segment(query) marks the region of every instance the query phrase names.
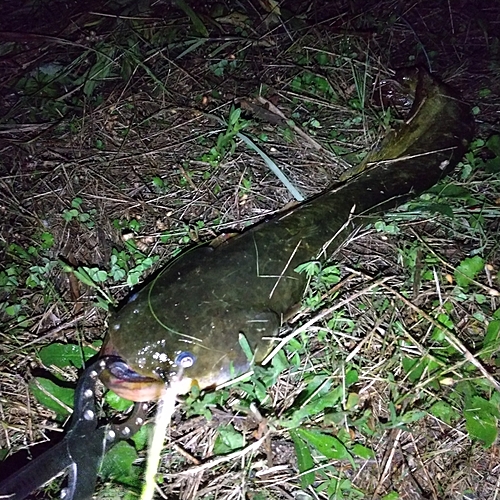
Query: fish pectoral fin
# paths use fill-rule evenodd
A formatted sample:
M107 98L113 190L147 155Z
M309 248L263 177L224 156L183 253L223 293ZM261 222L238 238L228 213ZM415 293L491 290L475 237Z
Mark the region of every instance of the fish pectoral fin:
M289 308L282 316L282 324L288 322L300 311L302 307L302 303L298 302Z

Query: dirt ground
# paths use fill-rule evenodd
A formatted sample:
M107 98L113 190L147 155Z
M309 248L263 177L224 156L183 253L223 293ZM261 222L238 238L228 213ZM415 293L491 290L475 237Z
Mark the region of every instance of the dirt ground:
M55 342L91 347L105 335L109 313L99 306L106 297L68 271L68 267L106 270L101 289L118 304L131 293L125 279L144 257L158 257L138 270L146 276L165 265L180 249L250 226L295 200L285 185L269 170L261 156L236 137L221 142L232 105L242 109L241 119L251 122L244 130L307 198L322 191L378 144L387 131L377 93L381 81L392 78L397 68L421 65L458 90L475 112L477 140L486 141L500 130L500 4L495 1L320 1L275 3L271 0L232 2L188 2L196 14L190 17L182 2L32 2L4 4L0 24L0 152L0 398L2 477L58 439L65 423L35 398L29 384L36 376L58 375L68 387L74 387L78 369L43 366L38 350ZM500 259L498 240L500 197L498 171L484 166L494 155L477 145L470 176L460 166L448 182L463 194L441 200L455 215L421 210L418 203L385 217L385 231L371 227L353 235L333 258L343 275L335 300L346 300L342 320L354 322L351 330L340 329L332 352L316 337L321 328L332 329L328 315L306 330L308 351L300 354L302 371L285 370L268 390L269 400L261 409L266 419L256 422L237 405L246 398L238 387L224 391L223 401L211 406L212 420L180 403L166 441L161 498L273 499L366 498L375 499L492 500L500 498L500 450L496 441L487 448L471 437L464 418L447 422L428 411L436 401L452 399L456 380L472 380L483 399L495 392L464 360L450 357L448 369L436 386L424 379L411 380L401 358L433 353L432 324L423 315L449 314L452 329L477 360L488 324L497 319ZM350 424L329 420L326 410L306 423L338 436L341 431L375 451L373 458L329 461L315 457L319 472L313 485L302 487L294 445L287 430L277 423L306 387L301 374L319 370L317 364L341 366L355 348L359 381L354 385L359 411ZM245 437L245 447L265 436L261 445L218 462L213 453L218 427L229 424ZM477 278L477 290L458 298L452 272L466 257L483 256L486 270ZM415 288L415 270L405 256L420 243L431 258L422 260L434 277ZM131 487L108 480L99 483L97 498L122 498ZM306 310L283 335L333 305L329 298L316 310ZM118 280L111 279L113 257L129 251ZM498 380L498 365L492 354L485 367ZM399 101L390 123L401 118L406 106ZM49 490L32 498L57 498L58 492ZM440 310L436 303L449 302L451 310ZM283 114L268 115L270 103ZM374 293L371 284L387 277ZM136 464L143 464L147 453L143 449ZM139 254L131 252L126 242L133 242Z

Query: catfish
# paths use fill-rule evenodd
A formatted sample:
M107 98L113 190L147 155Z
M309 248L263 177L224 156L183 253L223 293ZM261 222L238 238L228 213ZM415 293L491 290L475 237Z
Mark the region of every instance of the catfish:
M181 393L188 393L194 384L201 389L214 388L247 371L252 362L259 364L275 345L279 331L303 296L307 283L306 274L295 271L299 265L312 260L325 261L355 230L383 212L394 208L430 188L454 169L468 148L474 132L474 124L469 105L462 101L455 91L420 68L403 71L399 78L405 99L414 101L407 117L399 128L390 132L377 148L338 182L308 201L269 217L238 235L225 239L222 243L202 245L186 252L166 266L150 283L137 293L112 317L101 355L119 357L122 362L113 364L114 369L103 374L103 382L117 394L133 401L147 401L159 398L168 381L182 369ZM245 343L252 350L253 359L243 347Z

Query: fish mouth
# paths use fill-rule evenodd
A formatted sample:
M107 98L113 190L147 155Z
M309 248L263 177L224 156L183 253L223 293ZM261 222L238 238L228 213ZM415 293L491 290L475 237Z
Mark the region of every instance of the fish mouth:
M124 361L120 357L109 361L107 369L103 371L100 377L105 386L114 392L119 396L125 399L136 402L145 402L155 400L161 397L165 390L165 381L155 374L147 375L143 375L135 371Z

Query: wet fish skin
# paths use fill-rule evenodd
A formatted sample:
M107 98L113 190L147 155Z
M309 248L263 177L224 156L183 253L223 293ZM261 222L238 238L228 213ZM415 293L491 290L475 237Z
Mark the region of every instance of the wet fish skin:
M157 398L168 378L177 372L176 358L181 353L190 353L195 360L193 366L184 370L185 392L195 383L202 389L214 387L246 371L250 364L240 345L240 334L244 335L255 355L258 364L269 352L280 327L291 309L301 300L306 284L306 277L293 271L299 264L318 258L323 260L342 244L356 227L366 223L366 215L383 212L428 189L454 168L465 152L473 135L473 121L469 107L450 89L422 70L416 69L411 85L416 91L413 106L406 121L400 129L389 134L378 149L373 152L340 183L299 206L271 217L215 247L207 245L190 250L169 265L113 317L102 354L120 355L135 375L129 376L107 374L103 380L112 390L129 399L139 401Z

